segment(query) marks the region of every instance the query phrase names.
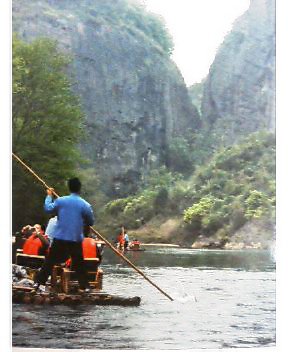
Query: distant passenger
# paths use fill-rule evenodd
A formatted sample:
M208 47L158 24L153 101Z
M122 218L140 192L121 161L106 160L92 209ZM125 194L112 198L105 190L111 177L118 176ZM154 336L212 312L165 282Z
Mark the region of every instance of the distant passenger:
M125 239L125 230L123 225L121 225L121 231L117 237L117 248L120 249L124 249Z
M133 239L130 244L129 248L134 249L140 249L140 241L137 240L139 239Z
M125 230L124 241L124 249L127 249L128 247L129 241L129 237L127 232Z

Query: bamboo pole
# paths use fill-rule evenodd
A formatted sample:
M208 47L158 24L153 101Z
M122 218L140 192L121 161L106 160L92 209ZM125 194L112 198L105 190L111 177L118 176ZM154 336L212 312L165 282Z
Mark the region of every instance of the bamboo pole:
M121 253L104 237L91 226L89 226L91 231L107 244L107 246L111 248L113 252L121 258L127 263L146 280L157 289L164 295L172 301L173 301L173 298L164 291L157 285L153 282L138 268L127 258ZM12 156L38 180L46 189L50 189L54 195L54 196L58 198L59 196L55 191L54 189L50 187L25 163L19 158L16 154L12 153Z

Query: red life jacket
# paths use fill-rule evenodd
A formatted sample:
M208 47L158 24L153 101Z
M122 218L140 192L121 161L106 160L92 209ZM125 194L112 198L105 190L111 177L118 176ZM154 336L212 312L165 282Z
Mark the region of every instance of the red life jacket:
M32 255L39 255L39 253L42 248L42 243L40 239L34 236L36 235L32 234L25 242L23 246L23 254Z
M97 248L96 241L92 238L84 238L83 242L82 243L83 255L84 259L87 258L96 258L97 256Z
M133 249L139 249L140 247L140 241L136 240L138 241L135 240L133 242L132 240L130 247Z

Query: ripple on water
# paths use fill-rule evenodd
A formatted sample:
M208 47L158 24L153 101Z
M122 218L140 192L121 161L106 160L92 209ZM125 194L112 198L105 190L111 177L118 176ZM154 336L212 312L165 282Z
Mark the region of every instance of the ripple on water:
M272 265L268 272L265 253L220 252L198 252L169 249L168 251L153 251L150 256L148 249L135 264L154 282L173 298L172 302L131 269L121 263L116 267L114 262L104 264L104 287L106 292L128 296L141 296L141 305L137 307L122 307L80 306L76 308L60 306L50 307L41 307L13 305L13 345L27 347L81 349L184 349L236 347L250 347L273 346L275 342L275 272ZM40 330L44 325L46 330ZM170 267L171 257L173 262Z

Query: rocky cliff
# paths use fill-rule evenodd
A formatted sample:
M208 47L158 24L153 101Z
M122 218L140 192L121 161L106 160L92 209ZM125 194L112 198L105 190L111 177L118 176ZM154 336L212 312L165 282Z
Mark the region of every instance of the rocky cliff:
M101 176L105 178L108 190L118 196L125 194L129 187L143 177L151 165L165 164L166 146L173 137L181 134L187 127L197 129L199 122L197 110L191 103L184 81L179 71L170 58L172 44L163 24L159 19L145 10L137 1L127 0L83 0L79 1L61 0L41 0L37 1L23 0L13 0L13 29L25 40L29 41L42 36L56 39L59 43L60 48L70 54L72 58L70 73L74 83L74 90L80 97L86 117L85 125L89 136L83 141L82 150L93 162Z
M241 137L250 133L261 130L270 130L274 131L275 127L275 0L251 0L249 9L235 22L232 30L226 37L219 49L210 70L205 84L202 105L202 113L207 129L218 136L218 142L214 143L230 144L236 141Z

